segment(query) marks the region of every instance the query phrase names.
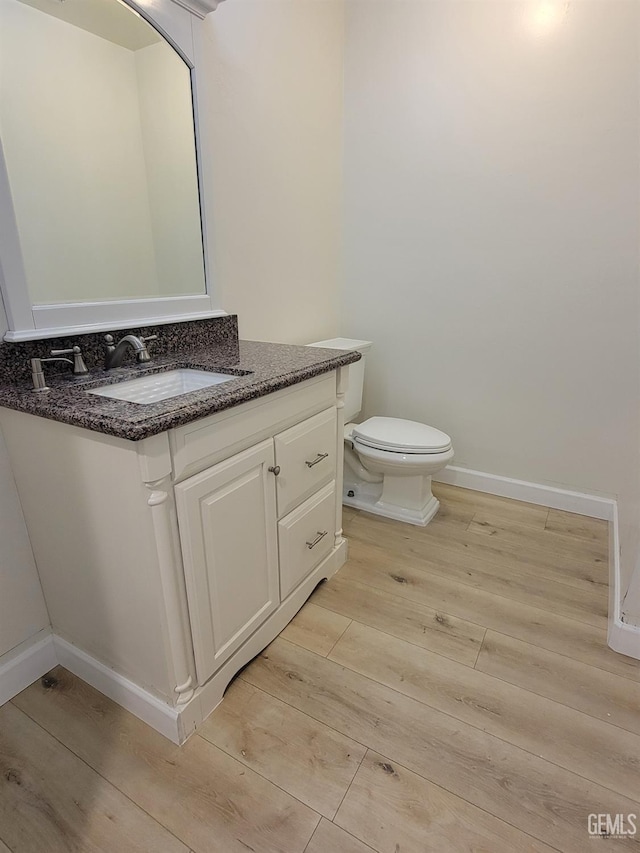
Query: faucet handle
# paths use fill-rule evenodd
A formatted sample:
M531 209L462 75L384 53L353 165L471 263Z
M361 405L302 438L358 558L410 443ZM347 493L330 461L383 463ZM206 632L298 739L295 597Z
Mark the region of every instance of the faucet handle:
M140 338L144 348L138 352L136 356L138 363L147 363L151 361L151 358L148 351L146 346L147 342L157 340L158 336L156 335L149 336Z
M61 356L69 354L73 355L73 371L74 375L83 375L88 373L88 370L84 361L80 347L76 345L68 349L52 350L50 354L53 356Z

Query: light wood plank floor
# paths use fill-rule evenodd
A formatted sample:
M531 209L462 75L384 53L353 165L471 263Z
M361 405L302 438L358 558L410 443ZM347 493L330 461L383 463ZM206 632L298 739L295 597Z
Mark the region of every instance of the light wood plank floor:
M613 653L606 647L607 525L600 521L442 485L436 488L442 504L438 517L423 529L346 510L345 531L350 541L350 561L332 580L320 587L282 635L237 677L221 705L184 747L179 749L60 667L0 709L0 849L30 853L85 851L177 853L372 853L587 851L605 843L617 851L640 850L640 838L589 839L588 814L640 814L640 662Z

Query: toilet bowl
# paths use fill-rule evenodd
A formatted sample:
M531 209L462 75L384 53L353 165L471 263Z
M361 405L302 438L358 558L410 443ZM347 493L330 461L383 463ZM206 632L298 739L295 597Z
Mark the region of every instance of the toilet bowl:
M344 503L370 512L424 527L437 513L440 504L431 489L432 476L452 461L454 456L450 438L445 433L424 424L397 418L373 417L360 424L348 424L345 433L345 490ZM372 477L363 478L363 469Z
M364 373L364 356L371 346L370 342L338 338L309 345L319 347L357 350L363 353L362 361L349 366L349 384L344 406L345 420L349 419L344 431L344 480L343 503L362 510L424 527L437 513L440 504L431 489L432 476L452 461L454 454L450 437L441 431L422 423L393 417L372 417L361 423L350 422L360 413Z

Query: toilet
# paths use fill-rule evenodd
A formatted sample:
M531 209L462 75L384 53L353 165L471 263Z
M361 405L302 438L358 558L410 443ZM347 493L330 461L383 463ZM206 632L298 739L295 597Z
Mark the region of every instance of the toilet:
M454 454L450 437L443 432L423 423L393 417L372 417L361 423L354 423L361 411L366 357L372 345L369 341L336 338L309 344L315 347L359 351L363 356L360 361L348 366L349 382L344 405L344 480L343 503L368 512L424 527L437 514L439 503L431 489L432 476L452 461Z

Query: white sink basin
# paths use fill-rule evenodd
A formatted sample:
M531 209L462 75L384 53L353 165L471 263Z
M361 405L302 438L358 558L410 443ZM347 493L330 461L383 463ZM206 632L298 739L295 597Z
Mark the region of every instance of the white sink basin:
M150 404L194 391L213 386L238 378L233 375L210 372L194 369L185 368L168 371L88 390L88 393L119 400L143 404Z

